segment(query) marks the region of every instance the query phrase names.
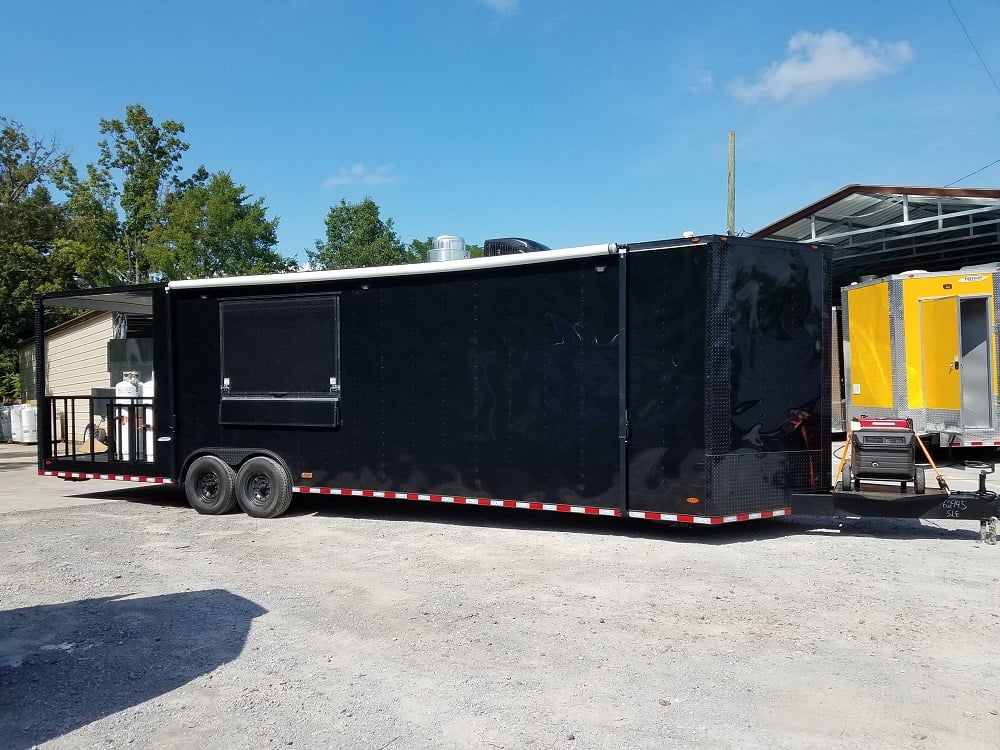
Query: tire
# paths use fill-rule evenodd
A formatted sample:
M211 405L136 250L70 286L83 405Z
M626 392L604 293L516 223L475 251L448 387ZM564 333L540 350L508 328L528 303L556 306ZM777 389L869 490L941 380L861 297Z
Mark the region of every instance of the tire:
M83 439L84 443L90 443L92 435L96 441L106 444L107 442L107 436L106 431L103 427L99 427L95 430L91 424L88 424L84 430Z
M250 459L240 468L236 476L236 498L240 506L248 515L259 518L272 518L282 515L290 505L292 497L290 476L279 462L266 456L258 456Z
M207 455L195 460L189 468L184 483L185 491L189 505L199 513L209 515L219 515L230 511L236 506L236 497L234 491L236 476L234 470L227 464L215 456Z
M840 480L840 491L849 491L851 488L851 473L849 464L845 464L842 470Z
M926 488L924 467L917 465L914 478L914 488L915 494L924 494Z

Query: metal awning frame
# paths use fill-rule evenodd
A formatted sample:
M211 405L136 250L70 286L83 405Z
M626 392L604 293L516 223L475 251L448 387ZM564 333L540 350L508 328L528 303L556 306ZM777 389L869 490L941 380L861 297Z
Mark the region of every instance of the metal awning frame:
M904 204L904 221L829 234L817 234L815 225L818 214L811 215L812 231L810 241L819 242L834 242L846 238L852 239L858 236L878 232L890 231L894 229L935 222L936 228L930 231L895 235L893 239L902 239L913 237L930 235L945 229L944 224L945 220L963 217L973 217L978 215L991 213L998 214L998 218L985 222L974 222L970 220L969 226L982 226L1000 223L1000 204L961 211L946 212L942 211L942 202L937 200L938 213L932 216L912 220L908 216L908 202ZM838 221L851 225L851 217L846 217Z

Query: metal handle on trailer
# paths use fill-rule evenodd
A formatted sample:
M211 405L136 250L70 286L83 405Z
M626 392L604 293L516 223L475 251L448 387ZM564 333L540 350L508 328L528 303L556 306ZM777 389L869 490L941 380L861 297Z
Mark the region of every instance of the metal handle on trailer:
M852 437L852 433L849 429L846 434L846 438L844 446L844 450L835 474L834 475L835 479L833 485L832 490L837 491L837 482L842 478L842 472L847 460L848 454L849 456ZM841 490L847 490L847 487L842 486Z
M914 436L928 462L934 472L939 488L950 494L951 493L946 481L938 469L935 463L931 457L928 450L917 432L914 430ZM913 423L910 417L907 420L911 430L913 430Z

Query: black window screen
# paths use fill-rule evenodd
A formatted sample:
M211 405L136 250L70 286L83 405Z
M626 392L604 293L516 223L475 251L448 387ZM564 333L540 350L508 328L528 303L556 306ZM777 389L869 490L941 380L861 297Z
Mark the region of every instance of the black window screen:
M222 391L224 396L268 398L306 397L311 398L335 396L339 390L339 298L335 296L303 296L251 300L247 299L224 301L220 304Z

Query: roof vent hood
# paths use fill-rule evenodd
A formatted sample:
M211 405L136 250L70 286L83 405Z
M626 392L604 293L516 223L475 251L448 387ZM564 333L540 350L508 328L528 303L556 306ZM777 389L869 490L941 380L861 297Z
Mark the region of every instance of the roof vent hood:
M463 238L459 236L449 235L441 235L433 238L432 244L432 248L429 252L428 257L428 262L446 261L468 259L470 255Z

